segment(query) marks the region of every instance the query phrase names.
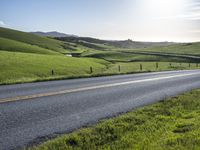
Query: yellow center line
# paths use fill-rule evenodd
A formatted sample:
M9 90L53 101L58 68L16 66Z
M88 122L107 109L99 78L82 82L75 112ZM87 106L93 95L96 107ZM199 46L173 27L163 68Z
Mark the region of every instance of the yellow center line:
M31 95L21 96L6 98L0 99L0 104L4 103L20 101L21 100L29 100L31 99L45 97L58 95L71 93L85 91L97 89L104 88L112 87L116 86L127 85L136 83L147 82L159 80L174 78L179 77L189 76L197 74L200 74L198 73L189 73L191 74L174 75L172 76L160 77L148 79L137 80L124 82L114 83L110 84L100 85L88 87L79 88L66 90L59 91L53 92L43 93Z

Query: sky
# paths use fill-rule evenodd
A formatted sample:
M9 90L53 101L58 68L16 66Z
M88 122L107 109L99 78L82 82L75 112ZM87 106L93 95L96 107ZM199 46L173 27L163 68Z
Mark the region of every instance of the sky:
M131 39L135 41L163 41L186 42L200 41L200 0L0 0L0 26L29 32L34 31L42 31L46 32L51 31L57 31L69 34L113 40L120 40Z

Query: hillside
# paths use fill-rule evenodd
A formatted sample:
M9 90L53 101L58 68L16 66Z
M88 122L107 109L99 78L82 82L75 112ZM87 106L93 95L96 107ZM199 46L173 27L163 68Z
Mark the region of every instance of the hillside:
M83 44L83 42L87 43L96 44L100 44L110 46L117 48L144 48L156 46L165 46L172 45L175 43L165 42L141 42L135 41L129 40L131 39L121 41L111 40L104 40L88 37L58 37L60 38L55 38L62 41L64 41L71 42L81 44L81 41Z
M195 55L200 56L200 42L195 42L197 43L183 43L171 45L165 46L154 47L142 49L139 50L141 51L157 52L164 53L180 54L191 55Z
M30 33L41 36L48 37L77 37L77 36L69 34L61 33L56 31L48 32L43 32L37 31L39 32L30 32Z
M32 45L22 42L21 42L14 40L3 38L0 37L0 49L5 51L16 52L32 53L41 54L52 54L57 55L60 53L51 50L40 47L36 45Z
M86 51L90 51L107 49L111 49L113 47L100 44L95 44L87 42L82 42L76 43L78 42L72 42L57 40L49 37L45 37L37 35L31 33L23 32L11 29L4 28L0 27L0 49L3 50L17 52L33 53L44 54L58 54L79 53L79 54Z
M64 48L65 44L63 42L52 39L45 37L38 36L33 34L19 31L5 28L0 27L0 37L5 39L7 39L23 43L28 44L29 44L29 48L31 47L30 45L33 45L44 49L49 50L60 53L66 53L70 50ZM6 50L8 50L9 45L5 46L7 47ZM35 49L33 46L32 49ZM45 51L44 53L46 53ZM28 52L28 49L27 50Z
M114 63L115 62L144 62L142 61L149 62L154 62L152 61L161 62L200 62L200 58L198 59L199 58L191 59L188 55L188 59L187 57L176 56L171 55L169 56L165 55L162 53L158 55L156 54L149 54L148 52L141 54L143 53L138 52L138 53L134 51L128 52L124 51L101 51L85 52L80 55L83 57L89 57L103 59Z

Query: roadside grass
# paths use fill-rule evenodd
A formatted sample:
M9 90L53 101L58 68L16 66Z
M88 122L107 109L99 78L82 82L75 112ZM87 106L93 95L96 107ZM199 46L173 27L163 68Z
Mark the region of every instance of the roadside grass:
M5 84L18 83L35 81L42 80L47 80L63 78L70 78L82 76L90 76L91 74L90 69L91 65L93 67L93 71L97 74L102 72L106 69L106 65L109 63L107 61L91 58L76 58L64 56L54 55L55 56L50 55L32 54L26 53L12 52L0 51L0 84ZM52 74L52 70L54 70L53 75Z
M30 150L91 150L95 149L104 150L122 150L126 149L128 150L137 149L160 150L186 150L191 149L196 150L200 149L200 90L195 90L185 94L161 101L157 103L152 105L137 109L112 119L104 120L100 121L97 125L90 126L56 138L46 142L40 145L29 148L26 149Z
M138 72L148 72L161 71L165 71L182 70L199 69L200 69L200 64L192 63L185 63L167 62L131 62L127 63L114 63L109 65L109 69L104 72L107 73L121 73ZM140 65L142 65L142 69L141 71ZM120 71L119 69L120 66Z

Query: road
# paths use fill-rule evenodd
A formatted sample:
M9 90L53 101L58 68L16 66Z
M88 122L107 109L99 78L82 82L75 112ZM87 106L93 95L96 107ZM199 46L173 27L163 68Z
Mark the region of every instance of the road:
M105 77L78 79L59 81L54 81L22 84L12 85L0 86L0 150L20 149L31 144L40 142L48 137L53 137L60 134L72 131L83 126L95 123L100 119L112 117L124 112L131 110L134 108L157 102L167 97L173 96L196 88L200 88L200 70L193 70L189 71L173 71L154 73L146 73L126 75L121 75Z

